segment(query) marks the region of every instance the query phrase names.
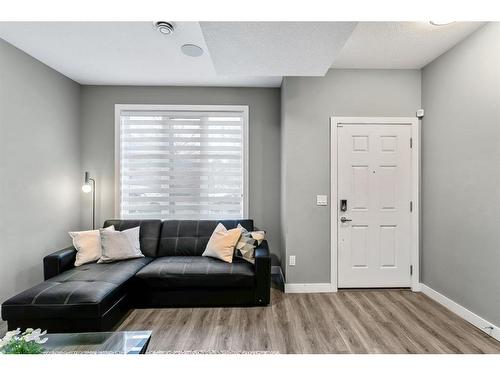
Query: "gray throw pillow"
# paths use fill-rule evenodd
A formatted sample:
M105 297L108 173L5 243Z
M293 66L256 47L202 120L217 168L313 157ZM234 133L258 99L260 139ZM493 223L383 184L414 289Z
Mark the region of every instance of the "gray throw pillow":
M102 250L102 255L98 262L99 263L108 263L120 260L130 259L144 257L140 249L139 235L140 231L140 227L136 227L122 231L110 231L100 230L100 234Z

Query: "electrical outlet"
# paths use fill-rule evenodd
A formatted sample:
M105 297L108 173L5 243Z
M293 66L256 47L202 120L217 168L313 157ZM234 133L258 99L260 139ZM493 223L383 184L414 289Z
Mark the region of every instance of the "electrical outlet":
M289 257L289 266L295 266L296 264L296 256L292 255L290 256Z

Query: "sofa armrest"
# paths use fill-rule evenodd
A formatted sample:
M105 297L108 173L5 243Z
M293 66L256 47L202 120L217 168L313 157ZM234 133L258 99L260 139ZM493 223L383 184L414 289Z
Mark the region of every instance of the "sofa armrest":
M255 250L255 262L256 284L256 303L262 305L266 305L270 303L271 274L271 261L269 249L268 244L265 239Z
M44 269L44 279L47 280L61 273L74 267L74 264L76 256L76 251L74 247L70 245L70 247L57 251L44 257L43 261Z

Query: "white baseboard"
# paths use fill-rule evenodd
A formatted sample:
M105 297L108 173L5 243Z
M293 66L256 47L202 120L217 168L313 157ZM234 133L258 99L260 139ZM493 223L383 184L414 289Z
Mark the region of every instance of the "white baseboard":
M444 306L462 318L497 340L500 341L500 327L496 326L459 304L438 292L429 287L424 284L421 284L422 293L437 302Z
M335 291L330 283L321 283L299 284L295 284L285 283L285 293L326 293Z
M422 292L422 285L424 285L419 282L415 283L412 283L411 288L412 291L415 292Z

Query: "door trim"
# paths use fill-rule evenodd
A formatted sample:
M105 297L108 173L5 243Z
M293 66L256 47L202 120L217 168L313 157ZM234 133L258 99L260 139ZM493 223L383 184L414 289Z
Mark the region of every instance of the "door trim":
M338 290L338 206L338 129L339 125L346 124L363 124L367 125L374 124L405 125L411 125L412 149L411 174L412 178L411 187L411 192L413 207L410 217L411 223L411 252L410 257L413 270L411 278L411 290L415 292L421 291L419 264L420 260L419 237L419 229L420 207L419 201L420 195L420 123L416 117L340 117L332 116L330 120L330 187L331 207L330 211L331 239L330 249L331 257L331 290L335 292Z

